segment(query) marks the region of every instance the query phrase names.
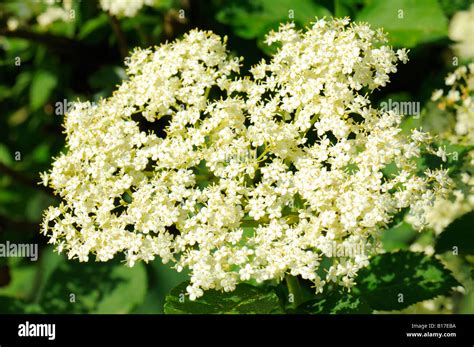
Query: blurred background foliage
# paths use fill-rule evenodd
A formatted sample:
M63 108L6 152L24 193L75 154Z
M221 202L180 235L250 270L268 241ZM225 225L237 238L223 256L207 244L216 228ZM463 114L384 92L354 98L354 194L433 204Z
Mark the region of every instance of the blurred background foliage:
M279 23L292 20L300 27L307 25L317 16L349 16L353 19L365 21L388 32L392 46L411 48L410 62L399 69L388 86L373 95L375 104L389 99L421 101L422 108L428 107L433 89L442 87L445 74L453 69L455 54L451 48L453 42L449 37L449 22L456 13L468 9L473 1L465 0L196 0L155 0L151 6L144 6L132 17L116 16L101 9L98 1L90 0L57 1L9 0L0 2L0 242L37 243L41 246L39 260L33 263L28 259L0 258L0 312L99 313L163 313L165 294L187 278L186 274L176 272L157 260L130 268L123 266L120 260L104 264L76 263L56 254L39 233L42 212L48 205L60 203L51 191L38 185L39 173L48 169L54 156L63 150L64 142L61 125L69 103L79 99L94 101L109 95L125 76L123 59L133 47L147 47L175 39L191 28L209 29L222 36L228 35L228 48L236 55L245 57L243 70L271 54L273 50L263 43L265 33L278 27ZM437 243L435 250L466 289L466 296L456 292L448 305L438 299L411 306L402 312L474 312L473 279L473 233L474 217L471 212L459 226ZM383 234L383 243L387 251L410 249L414 242L433 244L433 235L429 232L418 234L406 223L399 223ZM460 240L471 245L461 257L449 255L450 245ZM52 7L67 9L68 17L63 20L53 20L44 15ZM408 127L419 124L419 120L407 119ZM442 114L431 123L442 122ZM461 57L459 63L473 61Z

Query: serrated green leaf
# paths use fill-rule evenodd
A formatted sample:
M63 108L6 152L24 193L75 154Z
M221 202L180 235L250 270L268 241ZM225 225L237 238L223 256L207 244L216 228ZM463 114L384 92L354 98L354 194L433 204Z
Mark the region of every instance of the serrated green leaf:
M357 21L364 21L368 22L375 27L382 27L389 34L390 43L396 46L409 47L413 47L420 43L430 42L447 36L448 22L437 0L392 0L390 1L373 1L366 6L357 16Z
M443 253L448 251L456 252L463 255L468 254L474 255L474 233L473 229L474 221L474 211L472 211L455 220L455 221L448 225L446 229L440 234L436 242L435 249L436 253Z
M223 292L215 290L209 290L205 292L203 296L192 302L186 294L186 288L190 283L186 281L174 288L166 298L164 309L165 313L170 314L267 314L284 313L278 297L274 291L269 290L245 284L239 284L233 292Z
M144 265L140 263L136 264L132 269L117 261L104 263L93 262L81 263L74 261L68 261L61 264L52 274L43 290L43 294L40 300L40 306L48 313L127 313L144 300L146 293L147 280ZM70 301L73 293L73 302Z
M299 306L297 311L300 313L317 314L337 314L360 313L371 313L372 310L364 299L358 295L353 293L338 291L330 292L310 301L306 302Z
M368 267L360 270L357 280L357 285L354 289L355 293L361 295L373 310L400 310L420 301L431 299L439 295L447 295L453 287L460 285L448 270L435 258L419 253L404 251L378 255L372 258Z

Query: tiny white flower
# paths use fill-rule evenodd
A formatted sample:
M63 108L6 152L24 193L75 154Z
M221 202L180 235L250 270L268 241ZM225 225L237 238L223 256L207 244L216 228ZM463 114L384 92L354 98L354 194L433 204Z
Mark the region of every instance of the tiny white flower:
M442 89L438 89L434 91L431 97L432 102L433 101L436 101L440 99L440 98L443 94L443 90Z

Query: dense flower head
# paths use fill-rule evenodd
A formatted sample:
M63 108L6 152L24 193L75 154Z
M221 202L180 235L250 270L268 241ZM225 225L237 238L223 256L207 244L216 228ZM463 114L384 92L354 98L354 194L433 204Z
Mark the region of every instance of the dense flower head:
M437 153L430 145L430 135L417 130L406 136L400 129L401 115L372 108L368 97L373 90L386 85L398 62L407 60L406 50L392 51L382 31L373 32L367 24L351 24L348 19L334 20L320 19L304 32L289 23L267 36L267 43L278 43L280 47L273 57L254 66L248 76L240 77L240 60L227 54L224 40L209 32L192 31L179 40L150 49L136 49L126 62L129 79L123 82L112 96L95 105L79 102L66 118L67 152L57 157L51 170L43 175L44 183L55 189L64 201L59 207L50 207L45 213L43 231L57 247L71 258L87 261L92 253L97 261L106 261L123 251L130 266L140 260L149 261L159 256L164 262L173 261L177 270L190 269L191 283L188 289L191 299L201 296L207 288L232 291L240 281L280 280L287 274L298 275L313 282L318 293L329 283L351 287L358 270L368 264L368 257L379 250L378 234L399 211L408 208L418 227L423 227L426 209L438 195L444 192L449 181L444 170L418 171L416 161L423 152ZM393 167L389 175L384 170L389 166Z
M140 9L141 9L145 6L155 6L161 3L163 0L100 0L99 3L100 7L111 14L120 17L132 17L136 15Z
M458 58L470 60L474 59L474 27L472 24L474 20L474 4L471 3L470 8L463 11L456 12L452 18L449 25L449 37L454 43L451 47Z
M438 108L445 111L444 116L447 118L451 116L450 126L446 126L438 136L455 144L472 147L474 145L474 63L459 67L447 75L445 79L446 90L440 89L434 91L432 95L432 101L436 102ZM451 199L438 198L433 207L428 209L427 219L429 220L428 226L433 229L436 233L440 233L451 223L457 218L466 213L474 210L474 150L471 150L461 173L459 182L457 183Z
M466 145L474 145L474 63L458 67L454 72L448 74L445 79L445 83L448 90L439 89L434 91L431 99L436 102L439 108L448 112L454 115L454 126L446 128L442 136L454 143Z
M56 22L69 22L75 20L76 15L74 5L78 1L68 0L35 0L24 3L24 14L29 14L32 16L36 16L36 20L40 27L45 29ZM96 6L102 11L106 12L110 15L119 18L130 17L135 17L141 10L147 7L158 8L167 6L166 1L162 0L101 0L96 3L92 2ZM26 18L21 17L10 17L6 23L9 30L13 31L26 24ZM43 6L37 6L38 3Z

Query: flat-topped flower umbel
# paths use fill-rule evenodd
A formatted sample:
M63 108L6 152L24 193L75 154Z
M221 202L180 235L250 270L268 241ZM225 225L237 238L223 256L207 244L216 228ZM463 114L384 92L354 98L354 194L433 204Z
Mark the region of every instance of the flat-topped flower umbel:
M175 42L151 49L136 49L127 61L129 79L123 82L112 96L95 105L80 102L66 115L67 152L56 159L51 170L43 175L44 184L51 186L65 201L58 207L50 207L45 213L43 231L58 248L70 257L86 261L92 253L97 261L106 261L123 251L130 266L139 260L149 261L159 256L164 262L173 261L177 269L189 268L191 273L190 298L194 299L210 288L232 291L240 281L282 279L286 273L313 281L319 293L329 281L350 288L358 271L378 249L378 233L399 210L409 207L420 228L424 223L425 209L449 182L445 170L418 172L416 160L423 151L436 152L429 144L430 136L420 131L405 136L399 127L402 116L372 108L367 95L386 84L398 61L407 62L405 50L394 51L385 44L385 35L380 31L374 32L367 24L352 24L347 20L321 19L306 31L297 31L291 23L268 35L267 42L281 45L272 59L254 66L249 76L239 77L239 60L228 56L224 40L212 33L194 30ZM388 165L396 165L395 173L388 175L381 172ZM326 271L318 271L323 258L331 262ZM350 254L342 250L356 250Z

